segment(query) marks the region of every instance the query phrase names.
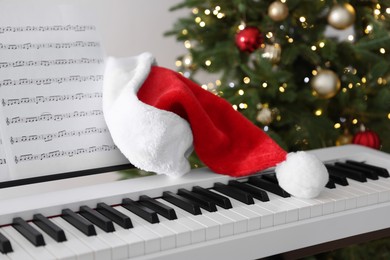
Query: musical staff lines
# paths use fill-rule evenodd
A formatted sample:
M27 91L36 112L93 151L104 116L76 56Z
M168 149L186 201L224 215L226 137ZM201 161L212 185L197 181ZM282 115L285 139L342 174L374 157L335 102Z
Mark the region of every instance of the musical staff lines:
M86 76L78 75L73 75L65 77L46 78L30 79L24 78L15 80L9 79L5 79L1 81L0 82L0 87L11 86L35 85L41 86L44 85L48 85L56 83L58 84L76 82L85 82L90 81L95 82L102 81L103 79L103 75L90 75Z
M89 31L94 31L96 30L96 26L92 25L54 25L50 26L10 26L0 27L0 34L8 33L27 32L47 32L66 31L82 32Z
M40 141L49 142L55 139L70 137L74 137L76 136L78 137L87 135L108 133L108 129L106 128L89 127L82 130L73 130L69 131L63 130L59 131L56 133L44 134L34 135L24 136L14 137L10 136L10 143L12 144L28 142L35 141Z
M23 123L29 123L45 121L61 121L67 119L78 118L83 117L98 116L103 115L103 111L101 110L92 110L90 111L76 111L69 113L58 114L44 113L39 116L27 117L15 117L11 118L7 117L6 120L7 125Z
M2 99L1 104L4 106L9 106L25 104L39 104L49 102L70 101L78 100L81 101L81 100L96 99L94 98L101 99L102 97L102 93L100 92L95 92L93 93L80 93L72 94L60 95L44 96L26 97L22 98L6 99Z
M73 42L69 42L47 43L33 43L11 44L4 44L0 43L0 49L11 50L15 50L44 49L52 49L52 48L56 49L75 48L96 47L100 47L100 43L99 42L91 41L77 41Z
M69 150L58 150L45 153L37 154L30 154L18 155L14 157L15 162L16 164L26 162L38 160L42 160L55 158L66 157L72 157L81 155L86 154L88 154L100 152L106 152L118 149L115 145L102 145L100 146L92 146L84 148L81 148Z
M104 59L88 58L81 58L79 59L62 59L48 60L44 60L32 61L34 60L25 61L19 60L21 61L5 62L0 62L0 69L12 67L13 68L19 67L40 66L47 66L64 65L85 64L100 64L104 62Z

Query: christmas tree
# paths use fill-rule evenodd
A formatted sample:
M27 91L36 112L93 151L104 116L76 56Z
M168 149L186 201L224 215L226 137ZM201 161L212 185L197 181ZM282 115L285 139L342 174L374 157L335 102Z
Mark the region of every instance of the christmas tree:
M189 8L189 16L179 19L167 35L174 36L189 50L177 59L177 65L183 74L194 79L199 71L216 74L218 78L215 82L199 82L203 87L228 100L234 107L266 132L284 148L290 151L318 148L354 142L390 152L390 139L386 138L390 130L390 1L362 0L339 1L329 0L314 1L307 0L186 0L171 9Z

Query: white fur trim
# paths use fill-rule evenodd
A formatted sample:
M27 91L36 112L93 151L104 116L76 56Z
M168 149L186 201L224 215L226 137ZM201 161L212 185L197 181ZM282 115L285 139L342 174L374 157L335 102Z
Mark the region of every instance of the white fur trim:
M193 136L188 122L172 112L161 110L143 103L138 99L136 94L149 74L155 58L147 52L135 57L117 59L112 57L108 58L104 77L103 94L103 109L106 122L115 144L134 166L147 171L174 176L180 176L190 171L190 166L187 159L193 149L192 146Z
M286 191L295 197L304 198L313 198L319 195L327 183L329 178L327 170L323 163L314 155L301 151L294 153L289 153L285 161L277 165L276 170L276 175L280 186Z

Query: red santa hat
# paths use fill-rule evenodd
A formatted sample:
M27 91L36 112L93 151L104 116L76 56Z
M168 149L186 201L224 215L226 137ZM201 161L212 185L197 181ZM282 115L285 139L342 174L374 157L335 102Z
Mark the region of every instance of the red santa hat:
M269 136L238 112L225 100L203 89L198 85L178 73L165 68L156 66L153 56L147 52L135 57L117 59L109 57L106 67L103 91L103 108L105 119L115 144L134 166L147 171L178 177L190 171L190 166L187 159L194 149L198 156L206 166L215 172L236 177L252 174L276 165L276 175L280 186L294 196L305 198L312 198L317 196L328 182L328 173L323 164L313 155L304 152L288 153L280 148Z

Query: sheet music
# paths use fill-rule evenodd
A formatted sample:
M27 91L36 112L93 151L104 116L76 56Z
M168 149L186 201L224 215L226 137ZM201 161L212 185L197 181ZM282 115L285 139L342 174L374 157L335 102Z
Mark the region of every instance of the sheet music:
M102 109L102 89L104 66L104 56L97 29L84 11L68 6L38 6L20 7L16 10L13 6L0 9L0 126L3 136L3 143L0 147L0 160L2 153L1 147L5 152L11 180L15 179L96 168L128 163L113 143L104 121Z

